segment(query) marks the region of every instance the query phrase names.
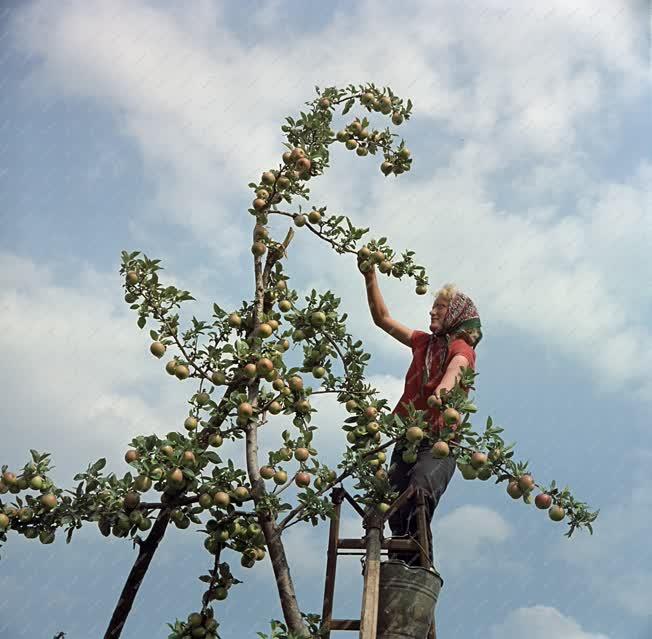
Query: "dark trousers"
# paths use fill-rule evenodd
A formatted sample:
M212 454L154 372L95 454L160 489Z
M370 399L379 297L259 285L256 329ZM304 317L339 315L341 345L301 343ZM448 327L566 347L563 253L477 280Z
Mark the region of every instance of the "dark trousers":
M424 489L428 543L429 560L434 563L432 537L429 531L434 512L455 471L456 463L452 456L441 459L433 458L431 451L432 443L424 439L418 449L416 462L412 464L405 463L402 458L405 442L396 442L390 460L389 479L393 489L402 494L410 485ZM414 497L391 516L388 521L393 537L407 536L417 538L417 503ZM419 565L419 553L390 553L389 558L403 559L409 565Z

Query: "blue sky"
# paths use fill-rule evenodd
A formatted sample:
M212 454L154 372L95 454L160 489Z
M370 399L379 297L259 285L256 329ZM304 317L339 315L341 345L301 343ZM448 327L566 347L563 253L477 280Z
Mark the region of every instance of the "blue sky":
M283 148L279 124L314 96L313 88L372 81L414 101L414 115L398 131L413 152L413 170L397 179L383 179L374 158L358 158L335 147L327 175L310 183L313 203L348 216L400 251L410 248L428 271L432 289L452 280L477 303L485 336L477 350L476 429L491 415L543 483L555 479L600 512L593 537L580 530L569 540L543 513L508 498L502 485L468 482L456 473L433 519L438 567L445 581L437 611L439 636L475 638L643 639L652 636L652 557L649 544L650 384L652 181L650 105L650 14L645 2L548 1L545 7L487 0L462 9L454 2L356 3L241 2L159 3L117 0L113 2L6 2L0 12L0 301L5 327L0 336L5 365L0 415L5 431L0 463L22 468L31 448L52 452L58 485L71 487L74 474L99 457L108 457L107 472L126 473L122 455L133 435L179 429L195 385L173 381L148 351L149 340L124 302L119 270L120 250L139 250L162 261L166 281L194 293L185 315L209 318L213 301L232 309L253 295L248 182L276 163ZM67 639L101 637L136 553L128 542L104 538L89 524L66 545L62 535L49 547L11 534L0 559L0 639L52 636L63 629ZM334 290L371 355L369 379L392 404L399 399L411 353L372 324L356 262L335 254L298 229L285 266L297 291ZM170 528L143 585L122 637L167 636L165 624L199 607L202 587L196 577L210 565L199 534ZM280 615L270 564L263 561L216 611L224 638L254 636ZM328 526L289 529L287 547L301 608L320 613ZM382 278L381 287L391 313L403 323L426 331L431 297L415 297L411 283ZM339 406L318 403L319 458L332 465L344 447ZM358 615L362 580L356 559L343 558L336 591L336 615ZM263 432L263 448L277 447L284 421ZM346 513L346 534L362 534L354 513ZM270 220L272 237L284 237L285 221Z

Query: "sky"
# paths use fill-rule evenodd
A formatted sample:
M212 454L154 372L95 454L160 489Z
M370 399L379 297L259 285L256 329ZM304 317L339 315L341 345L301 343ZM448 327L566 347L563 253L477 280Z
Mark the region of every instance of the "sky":
M181 429L196 384L172 379L148 350L150 341L123 299L120 252L137 250L162 261L161 281L192 292L182 318L210 319L213 301L230 310L254 294L249 183L277 163L284 148L280 125L315 96L314 88L373 82L413 101L413 116L395 131L412 151L412 171L384 179L373 156L360 158L335 145L326 175L310 182L312 204L352 219L426 267L432 291L451 281L474 300L482 321L484 338L477 349L475 430L491 416L539 481L569 486L574 496L600 512L591 537L585 529L565 538L566 524L552 523L544 513L507 497L502 483L465 481L457 471L433 518L436 564L445 582L437 606L438 636L472 639L650 639L652 635L652 578L650 468L652 260L652 125L650 121L650 4L644 0L497 2L240 2L4 1L0 9L0 304L3 316L0 463L22 468L31 448L51 452L57 485L72 488L72 476L100 457L108 458L105 473L129 471L122 457L133 436ZM91 523L76 532L69 546L61 533L50 546L12 534L0 551L0 639L101 637L136 554L129 540L103 537ZM349 317L348 328L372 355L367 378L393 406L400 398L411 352L373 324L354 257L334 253L310 233L298 229L284 266L298 292L333 290ZM212 564L194 525L185 531L170 527L151 564L122 637L167 637L167 624L201 607L202 584L196 578ZM269 560L245 572L235 560L242 583L215 607L222 638L254 637L282 617ZM301 610L321 613L328 525L289 528L287 550ZM392 317L427 332L431 296L416 296L412 281L382 277L379 284ZM345 447L340 406L315 400L316 444L323 462L334 465ZM334 616L359 617L362 581L358 558L339 559ZM262 431L261 450L277 448L286 422L279 416ZM362 536L359 516L345 508L343 535ZM285 237L285 219L269 219L272 238ZM234 444L225 448L242 465L244 451ZM358 111L333 122L338 128Z

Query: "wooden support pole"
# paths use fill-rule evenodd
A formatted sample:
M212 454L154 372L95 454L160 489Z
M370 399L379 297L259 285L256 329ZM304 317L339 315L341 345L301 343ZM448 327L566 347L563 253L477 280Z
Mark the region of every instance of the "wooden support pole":
M330 639L330 624L332 616L337 560L341 506L345 492L343 488L336 487L332 489L331 498L334 505L335 516L330 521L328 548L327 553L327 561L322 618L322 626L328 629L326 634L324 635L325 639Z
M428 568L430 564L430 558L427 551L430 547L431 539L431 535L427 521L426 514L425 496L421 487L416 490L417 510L417 524L418 538L420 546L420 558L422 567ZM429 630L427 639L436 639L435 618L433 612L433 618ZM433 553L433 561L434 559L434 551Z
M360 639L376 639L378 614L380 582L381 536L384 525L384 518L376 510L371 510L366 516L363 524L367 531L365 536L366 544L366 554L364 575L363 596L361 616Z

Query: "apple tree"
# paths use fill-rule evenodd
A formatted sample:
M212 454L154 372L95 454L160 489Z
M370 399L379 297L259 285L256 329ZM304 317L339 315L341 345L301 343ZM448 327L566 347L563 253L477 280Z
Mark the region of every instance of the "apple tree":
M327 213L327 206L314 203L306 210L289 210L299 199L310 200L309 181L322 175L329 165L331 145L340 143L358 156L382 156L381 173L397 176L411 169L411 152L388 127L378 129L369 118L387 117L395 127L410 118L412 106L389 90L371 84L321 90L298 118L288 117L282 127L286 148L277 166L263 171L251 187L253 297L232 310L215 303L210 321L193 320L182 328L178 311L183 303L194 299L189 292L160 282L161 260L123 251L120 272L124 279L125 300L136 313L140 330L150 323L150 353L165 362L162 372L188 385L189 411L165 436L150 434L133 438L123 459L132 468L121 477L102 474L106 461L101 458L73 477L79 483L71 490L56 486L48 475L51 454L31 450L31 460L15 473L3 464L0 495L15 495L13 503L0 496L0 541L6 541L10 531L49 545L59 529L65 529L67 543L84 521L96 523L102 535L130 539L139 551L108 625L105 639L119 638L141 583L169 524L184 530L196 525L204 535L203 548L211 558L206 573L198 577L207 587L197 609L170 624L170 639L219 637L219 603L246 580L246 570L270 557L284 621L272 620L271 637L285 639L320 635L320 616L303 612L298 603L282 533L299 522L315 525L334 515L328 490L347 479L352 479L357 503L385 512L397 495L388 481L386 449L402 438L408 440L404 460L413 462L421 440L430 438L434 457L453 455L464 478L507 482L508 495L547 510L552 521L569 520L569 538L577 527L590 527L597 515L572 497L568 488L536 484L527 464L514 460L514 444L506 444L490 417L481 434L473 430L470 417L478 410L461 388L474 389L475 373L469 368L451 391L428 399L429 406L441 405L444 426L437 437L431 433L422 412L412 407L406 420L392 414L390 405L364 378L370 355L347 329L347 314L340 311L340 300L332 291L314 291L301 299L283 265L297 230L329 245L336 254L356 256L356 268L363 272L376 266L384 276L413 279L417 296L428 292L428 277L409 249L398 254L384 237L364 239L370 229L355 226L349 216ZM320 394L332 394L349 415L341 425L343 454L335 469L320 461L312 398ZM278 432L278 445L269 451L259 451L259 429L280 423L279 415L292 425ZM219 452L226 440L242 443L246 465L242 468ZM291 222L283 241L271 237L268 218L273 215ZM333 117L344 118L354 106L362 113L333 131ZM294 504L282 493L293 484L298 490ZM158 496L155 502L140 497L153 489Z

